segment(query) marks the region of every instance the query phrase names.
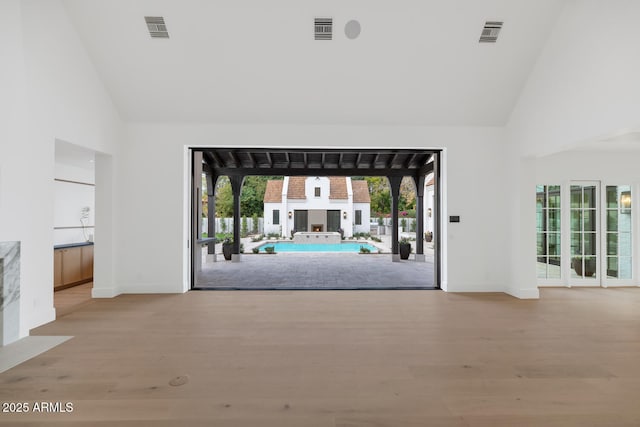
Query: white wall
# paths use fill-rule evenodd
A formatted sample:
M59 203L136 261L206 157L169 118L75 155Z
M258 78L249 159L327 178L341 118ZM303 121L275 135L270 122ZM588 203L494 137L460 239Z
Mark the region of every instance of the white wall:
M284 212L280 203L264 203L264 234L266 235L272 233L280 233L284 218L283 215L287 215L287 212ZM280 210L279 217L279 224L273 224L273 213L274 209Z
M56 179L54 183L54 245L83 242L93 239L95 220L95 186L86 184L94 184L95 178L93 170L86 169L60 163L56 163L54 175ZM89 207L88 219L84 222L87 227L84 231L80 228L65 228L69 227L78 227L82 225L80 221L81 212L84 207Z
M0 120L7 120L7 131L3 131L0 151L0 240L17 240L22 242L21 275L21 303L20 336L27 336L30 329L54 319L53 288L54 164L54 145L57 138L113 155L121 130L120 120L91 63L68 20L63 5L58 1L31 0L17 1L9 0L0 2L0 50L4 59L0 79Z
M640 34L637 18L640 14L640 3L626 0L615 0L604 2L576 0L567 3L545 45L514 109L506 129L509 148L504 157L509 179L507 191L513 195L507 215L511 223L509 246L511 253L509 262L514 268L509 283L521 289L513 294L535 296L535 251L535 206L534 197L536 178L552 178L553 173L575 172L574 180L585 175L576 158L567 157L563 163L555 165L556 169L534 158L587 145L607 148L607 142L596 142L605 138L640 130L640 78L640 50L637 45Z
M502 157L504 133L501 128L457 128L333 126L261 125L203 125L131 124L127 127L127 138L123 159L119 164L118 209L116 214L121 224L120 233L127 236L127 244L119 245L117 256L119 292L181 292L189 287L183 280L183 271L189 266L176 263L185 249L188 235L182 231L188 210L183 201L185 167L183 161L184 145L203 146L222 146L327 147L351 147L446 148L447 199L445 203L445 213L461 216L461 223L445 228L447 239L443 244L449 269L442 286L446 289L456 291L505 291L510 266L503 261L509 250L506 246L508 231L504 226L504 217L498 214L506 208L504 165ZM150 227L140 228L137 224L146 221ZM153 247L153 258L144 255ZM153 153L154 162L148 162L149 153ZM150 225L148 212L154 212ZM291 210L296 207L291 203L286 209Z
M370 203L353 203L353 209L352 216L353 228L354 233L361 232L366 233L370 232ZM361 225L355 225L355 210L362 210Z

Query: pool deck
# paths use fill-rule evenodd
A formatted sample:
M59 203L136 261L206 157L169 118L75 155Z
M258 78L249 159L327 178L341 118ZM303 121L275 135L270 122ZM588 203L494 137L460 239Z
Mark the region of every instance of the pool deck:
M388 242L376 243L380 248L384 247L389 252L381 254L338 253L304 253L252 254L251 248L265 243L265 241L257 242L243 240L246 249L239 262L225 261L220 254L215 262L205 263L204 256L202 270L196 277L197 288L206 289L230 289L253 290L265 289L286 290L339 289L347 290L364 289L409 289L432 288L434 284L433 251L430 243L425 243L426 262L416 262L412 253L409 260L398 262L392 262L389 248L390 236L381 236Z

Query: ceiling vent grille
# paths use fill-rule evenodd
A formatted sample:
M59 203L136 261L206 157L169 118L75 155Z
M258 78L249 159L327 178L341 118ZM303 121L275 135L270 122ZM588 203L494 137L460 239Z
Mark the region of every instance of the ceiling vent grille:
M487 21L482 31L479 41L481 43L496 43L498 35L503 25L503 22L497 21Z
M332 18L315 18L314 25L315 40L332 40Z
M155 17L145 16L145 20L151 37L154 38L169 38L169 36L165 22L163 17Z

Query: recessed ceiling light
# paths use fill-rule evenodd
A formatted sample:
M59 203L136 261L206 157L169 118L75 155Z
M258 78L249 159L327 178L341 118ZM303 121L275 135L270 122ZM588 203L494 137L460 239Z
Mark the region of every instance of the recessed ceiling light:
M345 28L345 35L350 39L355 39L359 36L361 31L361 27L360 23L356 20L351 20L346 23Z

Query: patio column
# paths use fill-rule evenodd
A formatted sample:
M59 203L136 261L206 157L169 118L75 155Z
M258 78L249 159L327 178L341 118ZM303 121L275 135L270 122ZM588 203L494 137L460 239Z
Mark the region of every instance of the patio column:
M234 208L233 217L233 243L232 262L240 262L240 236L241 238L240 229L240 198L243 180L244 180L244 175L234 175L229 177L232 188L233 196L233 204Z
M391 190L392 228L392 262L400 262L399 247L399 241L398 226L399 228L398 209L400 188L402 177L400 176L392 176L388 178Z
M416 252L415 261L421 262L425 262L424 247L424 195L425 175L419 175L413 177L416 188Z
M217 182L218 177L210 172L206 174L207 185L208 207L208 226L207 233L209 238L215 238L215 214L216 210L215 201L215 186ZM208 254L212 256L212 261L216 262L215 241L212 241L208 246Z

